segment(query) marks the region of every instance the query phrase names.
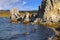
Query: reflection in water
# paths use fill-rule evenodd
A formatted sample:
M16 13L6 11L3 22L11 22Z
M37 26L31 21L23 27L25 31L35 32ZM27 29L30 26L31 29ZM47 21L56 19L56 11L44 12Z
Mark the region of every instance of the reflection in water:
M50 37L56 34L54 32L52 29L45 27L37 25L27 24L21 24L13 23L9 23L9 18L0 18L0 39L3 40L47 40L48 38L49 37Z

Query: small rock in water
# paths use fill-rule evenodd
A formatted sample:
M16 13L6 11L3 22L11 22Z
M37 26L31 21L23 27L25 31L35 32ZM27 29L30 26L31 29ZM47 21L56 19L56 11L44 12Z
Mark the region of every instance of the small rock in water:
M26 35L31 34L28 32L23 33Z

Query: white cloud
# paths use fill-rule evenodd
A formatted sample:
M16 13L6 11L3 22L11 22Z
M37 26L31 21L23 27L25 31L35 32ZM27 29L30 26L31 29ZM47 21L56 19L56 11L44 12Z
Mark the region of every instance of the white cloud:
M32 6L26 6L24 5L28 3L28 1L16 0L0 0L0 10L5 9L10 9L14 7L15 7L22 10L22 9L26 10L27 8L27 10L32 9ZM33 7L33 9L34 9L34 8Z
M0 0L0 9L3 9L1 8L6 9L13 7L14 4L21 1L22 0Z
M1 8L0 6L0 10L3 10L2 6Z
M9 3L12 2L10 3L14 2L13 3L21 1L19 0L0 0L0 3L6 3L7 2Z
M23 5L24 5L28 2L25 1L23 1Z
M10 0L10 2L15 3L21 1L19 0Z

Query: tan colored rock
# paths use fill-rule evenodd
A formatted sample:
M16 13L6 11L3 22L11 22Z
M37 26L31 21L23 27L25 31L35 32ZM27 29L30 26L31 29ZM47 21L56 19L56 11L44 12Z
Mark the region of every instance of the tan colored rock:
M10 10L11 22L17 22L17 19L20 18L20 14L18 9L14 8L13 8Z
M26 24L29 23L29 12L26 12L25 16L26 16L23 22L24 23Z
M57 22L60 20L60 0L46 0L46 4L45 8L44 17L43 15L44 20L50 21Z

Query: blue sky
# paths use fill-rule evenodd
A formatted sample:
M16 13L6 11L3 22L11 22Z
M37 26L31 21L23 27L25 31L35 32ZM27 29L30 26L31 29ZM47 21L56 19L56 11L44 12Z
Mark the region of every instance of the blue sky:
M0 10L10 10L10 9L15 7L16 8L20 10L38 10L38 6L41 4L41 0L0 0Z

